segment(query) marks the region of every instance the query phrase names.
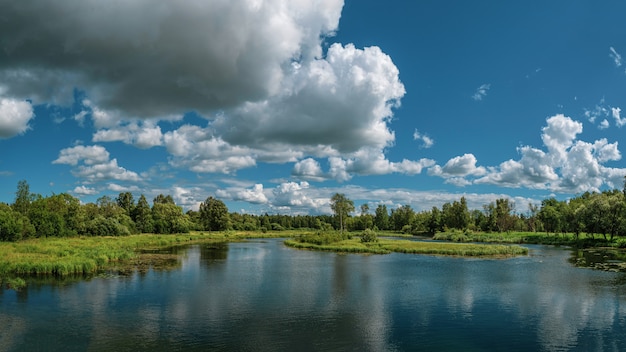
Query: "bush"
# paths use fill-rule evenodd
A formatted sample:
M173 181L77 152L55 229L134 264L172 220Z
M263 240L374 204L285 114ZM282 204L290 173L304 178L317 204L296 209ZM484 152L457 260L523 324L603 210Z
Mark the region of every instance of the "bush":
M361 235L361 242L364 243L378 242L377 234L376 232L370 229L365 229Z

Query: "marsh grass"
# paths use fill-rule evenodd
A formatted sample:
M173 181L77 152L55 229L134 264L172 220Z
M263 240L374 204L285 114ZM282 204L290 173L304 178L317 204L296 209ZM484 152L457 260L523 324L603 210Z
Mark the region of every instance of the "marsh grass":
M595 236L583 234L576 236L572 233L558 234L552 234L537 232L509 232L495 233L450 231L436 234L433 238L435 240L458 242L508 243L511 244L533 244L570 246L578 248L584 248L610 246L619 248L622 244L620 237L611 241L607 241L600 235Z
M329 244L319 244L294 240L289 240L285 241L286 245L294 248L345 253L361 253L384 254L394 252L403 253L420 254L474 257L506 257L524 255L528 255L528 249L524 247L513 245L496 245L478 244L435 242L425 242L405 240L384 239L380 239L376 242L363 243L358 238L339 241Z
M147 234L118 237L84 237L62 238L46 238L32 239L19 242L0 242L0 278L10 278L41 275L66 276L71 275L92 274L111 266L122 267L126 265L134 266L146 259L147 254L141 252L163 248L200 243L205 243L234 241L246 238L251 234L243 233L230 233L222 232L210 233L194 232L196 233L173 235L155 235Z

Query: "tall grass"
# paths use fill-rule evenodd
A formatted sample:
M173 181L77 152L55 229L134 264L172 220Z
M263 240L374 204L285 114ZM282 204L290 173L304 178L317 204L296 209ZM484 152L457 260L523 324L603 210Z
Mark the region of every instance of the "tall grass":
M436 234L433 239L437 240L457 242L474 242L497 243L534 244L571 246L579 248L584 248L600 246L610 246L619 247L621 244L620 239L615 239L611 242L606 240L600 236L599 237L583 234L576 236L570 233L562 234L552 234L536 232L511 232L495 233L450 231Z
M524 247L513 245L492 245L457 243L433 242L424 242L404 240L381 239L377 242L364 243L357 239L349 239L327 244L322 244L307 242L303 242L299 240L289 240L285 241L286 245L294 248L347 253L362 253L385 254L393 252L404 253L438 255L482 257L505 257L523 255L528 255L528 249Z
M34 275L50 275L61 276L87 274L95 273L113 264L117 265L126 263L130 263L141 255L141 251L196 243L221 242L243 238L239 233L231 234L221 233L197 233L174 235L135 235L120 237L86 237L64 238L42 238L10 243L6 242L0 242L0 277L8 277Z

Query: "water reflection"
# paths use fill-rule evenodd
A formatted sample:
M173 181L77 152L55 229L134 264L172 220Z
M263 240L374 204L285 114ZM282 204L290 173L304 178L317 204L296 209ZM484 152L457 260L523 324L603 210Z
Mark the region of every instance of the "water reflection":
M348 350L371 351L407 350L626 350L626 292L623 274L575 268L567 262L569 252L556 248L533 246L530 256L504 260L482 260L394 254L386 255L344 255L293 250L285 247L277 240L264 241L192 247L186 251L178 270L136 273L126 277L94 278L90 281L63 286L40 285L24 292L4 291L0 296L0 346L8 351L29 349L102 350L243 350L266 351L289 350Z

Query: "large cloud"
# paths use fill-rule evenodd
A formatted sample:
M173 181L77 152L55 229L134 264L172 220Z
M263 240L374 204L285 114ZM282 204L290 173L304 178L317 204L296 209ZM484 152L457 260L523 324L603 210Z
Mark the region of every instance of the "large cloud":
M29 122L34 116L33 108L29 102L0 97L0 139L5 138L9 138L19 134L23 133L29 129Z
M0 0L0 81L7 87L7 94L40 102L66 103L72 100L74 88L84 89L97 106L105 110L118 111L127 116L143 117L176 114L193 109L205 113L265 98L280 91L285 68L293 60L310 60L321 55L320 39L336 30L343 5L341 0L296 1L290 0L255 1L249 0L168 1L164 0L103 1L87 0L77 2L34 0L26 3L7 0Z
M246 104L215 122L215 127L229 143L261 147L269 143L279 143L314 148L320 156L328 156L328 151L317 146L331 146L333 150L344 153L356 152L365 146L384 148L394 140L394 134L387 127L386 120L392 117L391 108L399 104L399 100L405 93L404 86L399 80L399 71L388 56L376 47L358 49L351 45L332 44L325 58L294 64L281 92L267 99Z
M547 119L547 124L542 130L542 139L548 151L526 146L519 148L522 157L519 161L509 160L489 169L489 173L474 182L493 184L511 187L525 187L562 192L573 193L588 191L597 191L604 185L611 187L620 187L626 170L607 167L603 164L621 159L621 154L618 149L618 142L610 143L604 138L591 143L577 140L577 136L583 131L582 124L562 114L558 114Z
M112 180L136 182L141 179L137 173L128 170L118 165L117 159L110 159L110 154L104 147L96 145L92 146L79 146L81 145L61 150L57 159L53 161L53 164L65 164L73 166L72 174L88 182L93 183Z

